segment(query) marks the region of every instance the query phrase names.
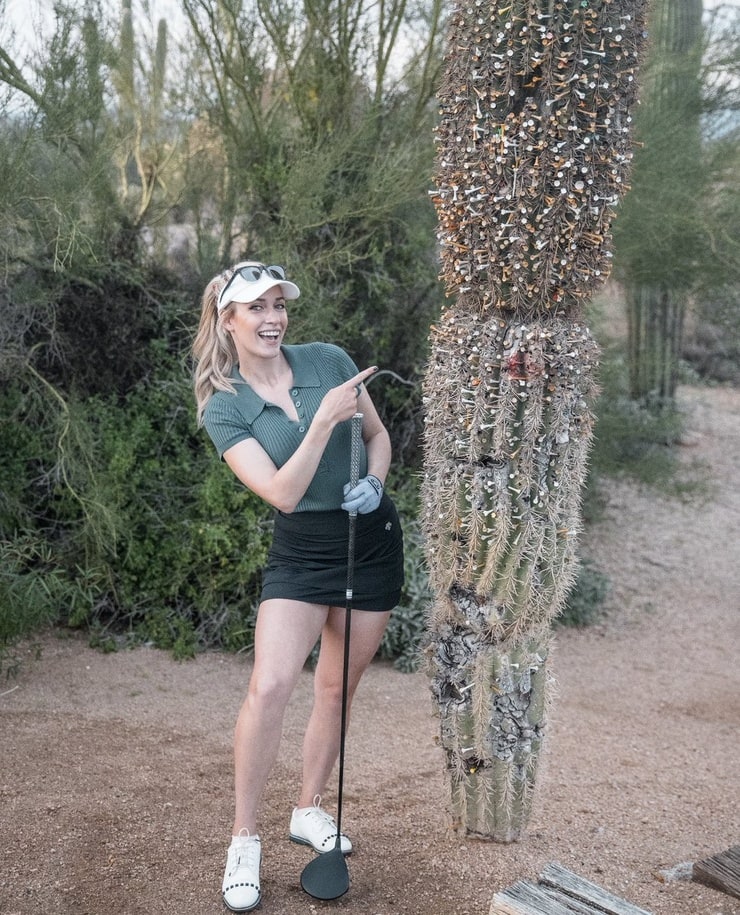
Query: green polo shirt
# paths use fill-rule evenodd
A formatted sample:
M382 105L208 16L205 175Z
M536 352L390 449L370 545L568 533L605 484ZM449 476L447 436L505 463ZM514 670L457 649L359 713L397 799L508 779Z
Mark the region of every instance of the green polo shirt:
M317 343L298 345L283 345L281 349L292 369L294 382L290 392L299 417L298 421L291 420L281 408L262 399L241 377L236 365L231 374L237 393L216 391L205 408L204 425L220 455L242 440L253 437L259 442L278 468L288 460L303 440L324 396L328 390L346 381L358 372L356 365L342 349L331 344ZM315 475L295 511L321 511L339 509L343 500L343 487L350 477L351 421L345 421L334 428ZM367 457L363 446L360 465L360 477L367 474Z

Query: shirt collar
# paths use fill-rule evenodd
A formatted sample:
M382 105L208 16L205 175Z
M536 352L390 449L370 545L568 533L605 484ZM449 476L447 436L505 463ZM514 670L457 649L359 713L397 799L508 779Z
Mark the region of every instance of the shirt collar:
M314 363L304 356L302 351L295 346L287 345L283 345L281 349L293 371L294 387L318 387L321 383Z
M281 349L293 371L293 387L298 388L318 387L320 383L318 373L314 364L299 353L295 346L283 345ZM247 422L253 423L267 405L266 401L255 392L248 383L243 380L239 372L238 364L235 364L232 371L232 379L237 382L237 387L241 402L242 413Z

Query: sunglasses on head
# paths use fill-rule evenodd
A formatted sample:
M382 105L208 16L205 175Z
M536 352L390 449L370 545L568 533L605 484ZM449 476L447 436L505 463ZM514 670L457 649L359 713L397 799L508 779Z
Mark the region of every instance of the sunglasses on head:
M282 266L274 265L253 264L240 267L236 269L221 291L218 297L218 303L222 302L228 289L237 277L241 277L246 283L256 283L265 273L274 279L279 280L286 280L286 275L285 270Z

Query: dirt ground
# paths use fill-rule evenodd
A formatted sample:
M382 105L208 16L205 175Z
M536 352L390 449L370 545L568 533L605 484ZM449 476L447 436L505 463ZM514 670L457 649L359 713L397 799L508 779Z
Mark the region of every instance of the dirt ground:
M263 821L262 913L306 915L332 910L349 915L487 915L493 894L520 879L535 881L545 864L555 861L656 915L740 915L740 900L670 874L678 865L702 859L740 842L740 613L740 390L683 388L679 397L689 419L682 455L687 466L700 464L711 485L687 501L663 498L629 482L612 484L605 518L590 532L584 549L613 580L607 621L587 630L558 632L554 666L557 688L535 814L522 841L506 846L462 839L449 828L441 752L435 745L436 724L424 673L405 675L380 662L372 666L358 692L347 750L344 826L355 842L349 894L332 903L317 902L301 892L298 876L312 853L287 841L288 820L297 790L301 728L310 698L310 672L306 672L289 710L279 762L268 787ZM231 731L250 671L250 658L210 653L180 664L166 653L144 648L106 655L88 648L82 638L50 635L22 648L25 659L17 677L0 685L0 912L15 915L40 912L137 915L222 913L220 885L231 818Z

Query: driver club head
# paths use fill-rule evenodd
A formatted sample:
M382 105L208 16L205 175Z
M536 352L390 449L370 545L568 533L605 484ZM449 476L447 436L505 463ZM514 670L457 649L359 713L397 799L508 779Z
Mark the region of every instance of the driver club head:
M348 891L350 884L350 878L346 860L339 846L330 851L318 855L306 865L301 875L301 886L304 891L314 898L322 900L330 900L338 898Z

